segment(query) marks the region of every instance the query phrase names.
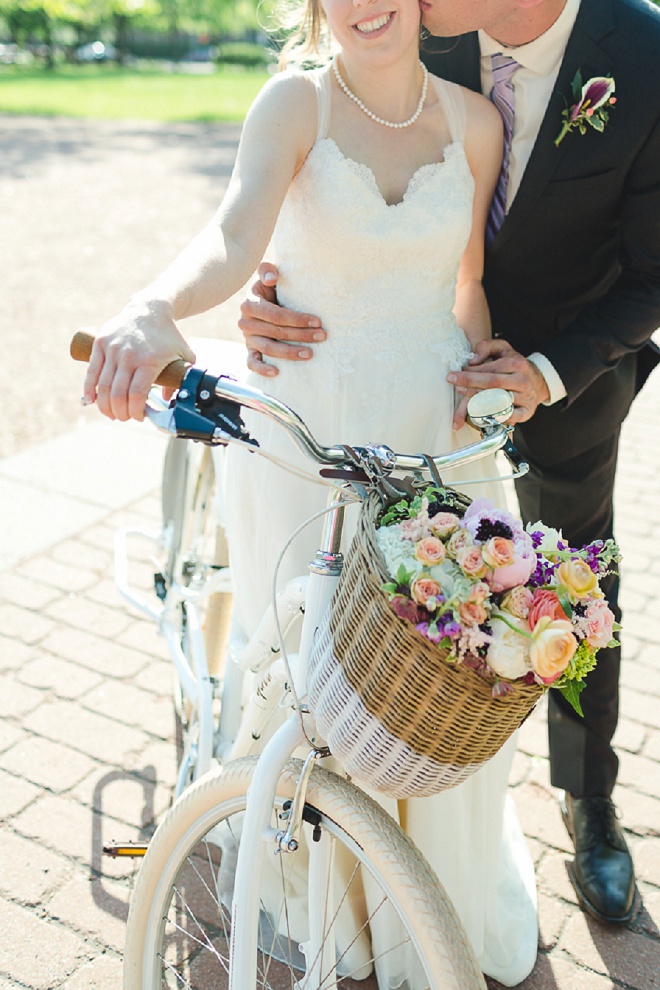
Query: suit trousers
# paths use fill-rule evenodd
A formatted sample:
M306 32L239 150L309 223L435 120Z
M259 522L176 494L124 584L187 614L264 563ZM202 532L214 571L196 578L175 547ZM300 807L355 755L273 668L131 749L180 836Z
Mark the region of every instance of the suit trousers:
M559 692L551 689L548 693L548 717L551 775L552 784L569 792L575 797L611 795L618 771L618 759L611 744L618 720L619 692L620 648L604 648L598 651L596 667L587 676L587 684L580 697L584 718L580 717ZM522 516L525 523L538 521L560 530L571 547L579 547L597 540L613 538L613 493L619 438L619 431L593 448L551 467L538 468L521 431L517 428L514 443L531 464L530 473L515 483ZM618 576L609 575L599 582L618 622L621 615L618 605Z

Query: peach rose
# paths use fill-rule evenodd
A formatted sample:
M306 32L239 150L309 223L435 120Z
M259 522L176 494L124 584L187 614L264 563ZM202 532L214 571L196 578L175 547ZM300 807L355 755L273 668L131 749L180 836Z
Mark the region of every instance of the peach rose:
M512 541L503 537L491 537L482 548L482 555L484 560L488 566L494 569L501 567L505 567L511 564L514 558L514 545Z
M565 586L570 596L576 599L581 599L586 597L597 588L597 576L585 561L578 558L568 561L564 561L558 568L557 575L560 583Z
M480 547L474 546L466 546L457 553L456 560L464 574L469 577L476 578L481 578L485 576L488 569L483 559Z
M531 589L521 585L517 585L508 591L503 598L501 604L501 608L518 618L526 619L533 599L533 594Z
M482 604L490 594L490 589L487 583L481 581L474 584L470 589L467 601Z
M430 566L441 564L445 558L446 553L444 544L440 540L435 537L426 537L416 544L414 552L414 557L423 564Z
M459 528L460 522L460 518L453 513L445 512L440 512L429 519L429 527L434 534L442 538L446 538L453 534Z
M552 619L549 615L543 615L539 619L535 627L530 648L530 661L537 676L544 684L551 684L561 675L568 665L577 648L577 641L572 631L571 623L567 620Z
M533 599L528 612L527 619L531 630L534 629L539 619L543 616L548 616L552 619L562 619L566 621L567 617L555 592L541 589L536 589L533 594Z
M614 615L604 599L597 599L589 602L586 610L585 619L587 630L586 640L595 649L606 647L613 637L613 631Z
M441 587L439 583L431 578L424 576L419 576L412 581L410 592L413 599L418 605L425 606L429 599L436 599L441 593Z
M469 625L480 625L487 619L488 614L482 604L468 601L459 605L459 613L462 623Z
M446 546L447 555L451 558L456 559L459 552L465 548L474 545L473 537L467 529L461 528L452 534Z

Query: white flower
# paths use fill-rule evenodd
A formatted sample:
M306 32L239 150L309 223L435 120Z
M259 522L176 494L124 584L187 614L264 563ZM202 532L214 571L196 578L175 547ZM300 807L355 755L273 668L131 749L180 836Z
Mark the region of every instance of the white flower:
M562 531L544 525L541 521L526 525L526 532L531 535L539 533L542 537L541 543L535 547L537 554L551 554L558 549L558 543L563 541Z
M492 617L492 639L487 652L486 662L496 675L510 679L516 679L524 676L530 668L528 659L531 639L522 633L529 633L529 628L525 621L512 616L507 618L510 625L499 619L495 613Z

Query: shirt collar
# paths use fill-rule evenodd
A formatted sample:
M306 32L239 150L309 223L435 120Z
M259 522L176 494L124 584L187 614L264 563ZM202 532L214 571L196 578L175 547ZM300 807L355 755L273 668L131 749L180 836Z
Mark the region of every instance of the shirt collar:
M540 76L549 75L561 60L576 20L581 0L567 0L562 12L550 28L532 42L516 47L508 47L492 38L483 29L478 32L482 57L489 57L494 54L501 53L513 58L522 66Z

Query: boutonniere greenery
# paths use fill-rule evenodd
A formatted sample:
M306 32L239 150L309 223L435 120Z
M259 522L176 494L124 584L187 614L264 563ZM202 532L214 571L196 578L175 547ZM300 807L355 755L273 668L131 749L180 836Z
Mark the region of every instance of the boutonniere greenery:
M576 129L583 135L589 126L602 133L609 118L609 108L616 104L614 79L610 77L593 77L583 84L581 72L579 69L572 82L574 104L562 112L563 124L561 131L554 142L557 147L563 139L571 130Z

